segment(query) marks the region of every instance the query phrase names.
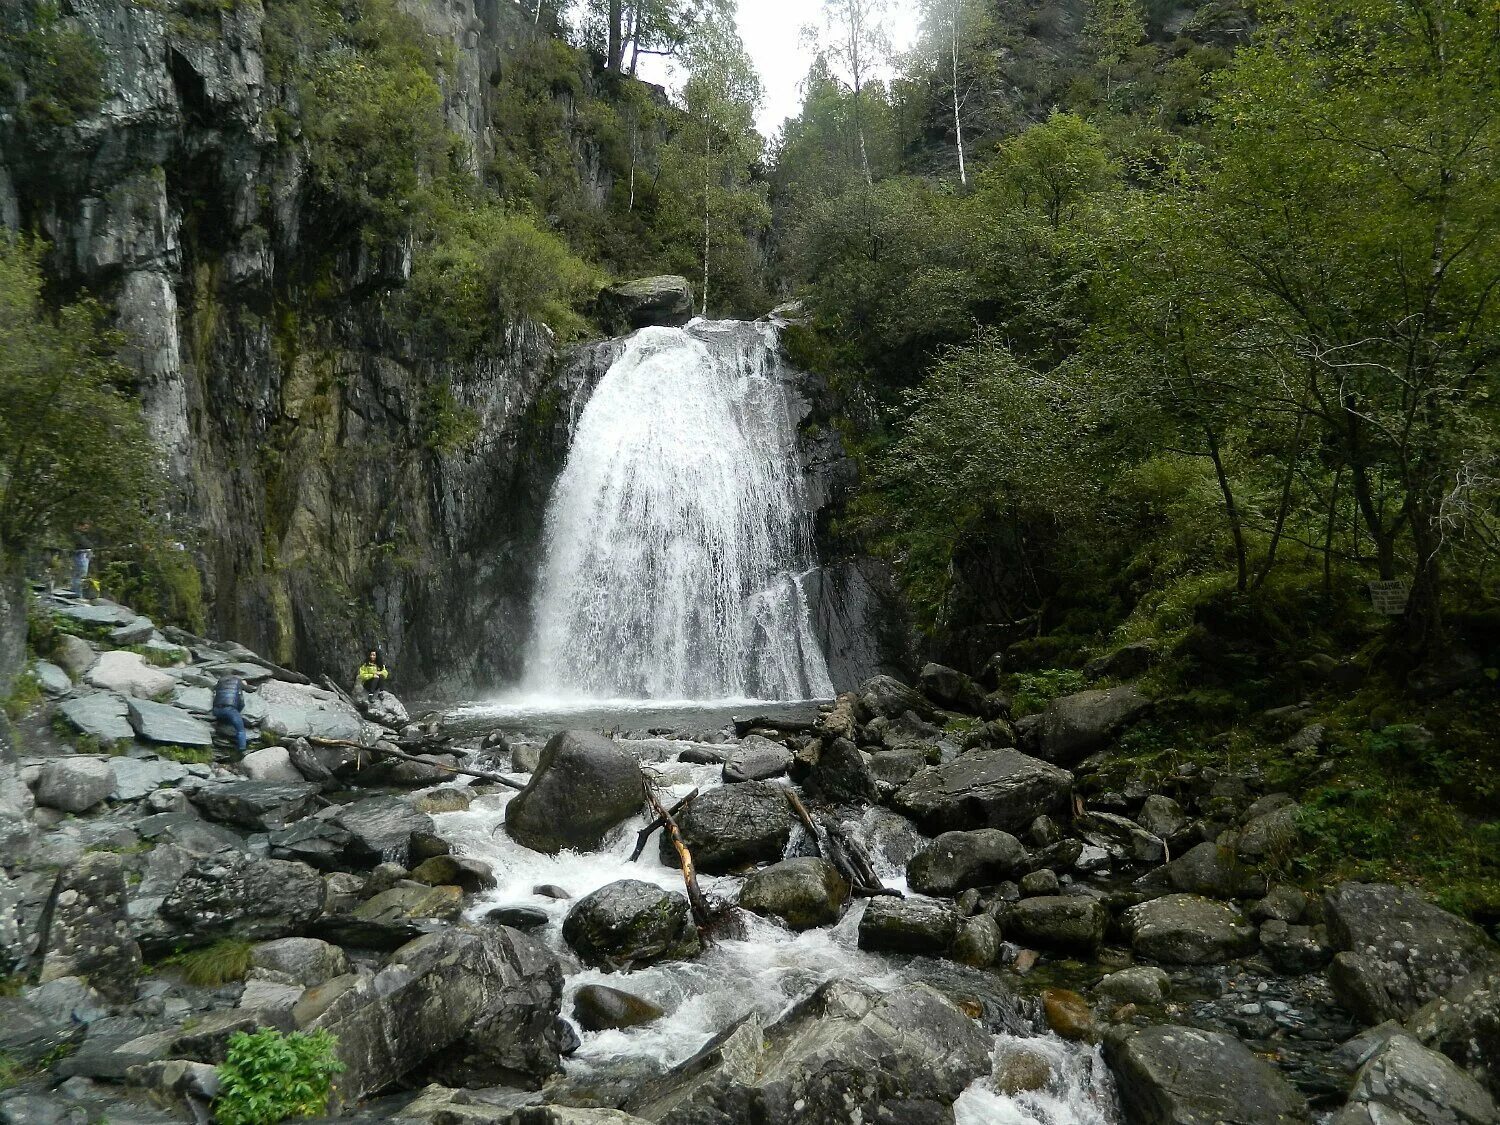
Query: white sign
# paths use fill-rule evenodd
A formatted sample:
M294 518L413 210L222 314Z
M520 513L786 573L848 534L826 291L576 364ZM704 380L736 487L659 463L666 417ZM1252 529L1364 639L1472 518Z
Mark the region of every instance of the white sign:
M1385 615L1398 616L1406 612L1409 595L1409 586L1405 581L1399 580L1370 581L1369 586L1373 607L1377 612Z

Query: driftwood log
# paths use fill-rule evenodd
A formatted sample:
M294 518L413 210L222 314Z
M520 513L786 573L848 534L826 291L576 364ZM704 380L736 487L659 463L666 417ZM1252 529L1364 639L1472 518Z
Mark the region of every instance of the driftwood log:
M843 830L831 816L824 815L818 824L794 790L787 788L785 792L786 800L810 836L819 855L831 861L850 885L854 897L903 897L899 891L884 886L864 849Z
M430 761L393 748L366 745L356 741L309 737L306 742L315 746L350 748L440 770L454 774L472 777L518 790L524 789L527 784L498 774Z
M698 884L694 862L691 852L683 840L672 811L663 806L655 788L648 779L643 778L646 801L662 823L677 854L686 886L687 895L694 920L701 934L712 928L713 920L708 904Z
M643 853L650 838L657 830L665 827L667 822L664 816L658 816L638 833L635 847L631 857L631 862L637 862ZM693 791L676 803L668 810L668 814L674 818L699 795L699 791L696 787Z

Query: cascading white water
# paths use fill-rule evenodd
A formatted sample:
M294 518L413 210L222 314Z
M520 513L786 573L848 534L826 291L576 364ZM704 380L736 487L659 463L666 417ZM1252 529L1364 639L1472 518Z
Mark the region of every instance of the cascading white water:
M732 322L695 322L685 329L645 328L631 337L590 398L577 424L567 462L548 505L544 560L534 600L534 631L526 678L527 691L556 697L680 699L801 699L830 697L834 691L811 625L799 576L813 564L806 498L773 327Z

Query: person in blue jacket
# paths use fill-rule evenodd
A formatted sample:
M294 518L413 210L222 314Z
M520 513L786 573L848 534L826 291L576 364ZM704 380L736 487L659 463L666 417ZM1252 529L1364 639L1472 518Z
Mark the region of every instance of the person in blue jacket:
M212 715L234 729L239 753L243 756L247 747L247 731L243 715L244 705L244 682L239 676L228 675L221 678L215 686Z

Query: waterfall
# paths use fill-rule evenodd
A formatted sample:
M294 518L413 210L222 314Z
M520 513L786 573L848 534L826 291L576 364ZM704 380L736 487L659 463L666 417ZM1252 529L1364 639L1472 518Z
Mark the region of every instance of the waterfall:
M814 565L809 514L774 328L767 324L696 321L686 328L646 328L633 335L594 391L578 420L567 461L550 500L546 517L545 559L536 587L527 690L562 697L680 699L798 699L830 697L834 689L813 631L800 578Z

